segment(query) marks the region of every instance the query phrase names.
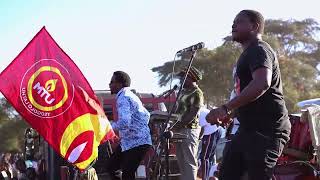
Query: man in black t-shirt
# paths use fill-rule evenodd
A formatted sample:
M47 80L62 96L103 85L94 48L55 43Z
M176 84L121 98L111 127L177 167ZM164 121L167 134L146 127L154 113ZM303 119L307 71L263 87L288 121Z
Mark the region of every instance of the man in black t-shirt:
M237 62L235 78L237 96L219 108L211 111L207 116L207 121L213 124L222 124L229 123L231 114L234 111L240 123L239 129L225 153L222 163L220 173L220 180L238 180L247 173L249 180L271 180L276 163L278 158L281 154L284 146L289 139L291 126L289 120L288 115L283 96L282 84L278 60L275 53L269 45L261 39L264 28L264 18L259 12L251 10L242 10L236 17L233 23L232 30L232 37L234 41L238 42L242 45L243 51Z

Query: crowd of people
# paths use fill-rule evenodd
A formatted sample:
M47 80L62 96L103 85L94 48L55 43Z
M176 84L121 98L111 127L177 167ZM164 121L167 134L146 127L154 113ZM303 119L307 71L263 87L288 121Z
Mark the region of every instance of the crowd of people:
M25 160L24 155L21 153L14 153L6 152L8 153L3 153L1 154L0 167L0 180L36 180L45 179L45 172L46 174L44 160L38 160L40 161L32 160Z

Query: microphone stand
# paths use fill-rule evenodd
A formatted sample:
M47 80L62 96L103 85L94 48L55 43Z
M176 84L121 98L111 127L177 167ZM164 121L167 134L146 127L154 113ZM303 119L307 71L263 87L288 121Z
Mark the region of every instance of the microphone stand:
M172 130L176 124L180 122L181 120L178 119L170 128L170 125L169 124L170 118L176 109L177 103L179 98L180 98L183 87L185 83L186 79L191 67L197 50L192 50L191 52L191 56L188 65L187 70L184 75L183 81L178 91L177 96L173 105L169 113L164 127L161 131L160 137L157 143L155 144L159 144L156 146L161 148L165 147L164 151L162 150L161 149L159 153L160 157L160 161L161 163L161 158L163 151L165 154L165 164L166 168L165 173L165 180L169 180L169 172L170 168L169 163L169 147L170 139L172 138L173 134ZM160 176L162 176L162 173L160 173Z

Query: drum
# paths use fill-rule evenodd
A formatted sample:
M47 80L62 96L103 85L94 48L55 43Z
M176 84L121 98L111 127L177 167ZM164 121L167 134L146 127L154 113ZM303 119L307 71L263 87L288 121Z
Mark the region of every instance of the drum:
M159 138L161 133L161 130L165 129L166 123L168 120L169 114L168 112L158 111L152 111L150 116L150 120L149 125L152 137L152 141L155 143ZM169 125L170 125L178 119L178 115L174 114L172 114L169 120Z
M316 170L315 169L310 163L306 162L297 161L295 162L291 162L287 164L280 165L276 165L274 172L275 180L316 180L317 178L315 174Z

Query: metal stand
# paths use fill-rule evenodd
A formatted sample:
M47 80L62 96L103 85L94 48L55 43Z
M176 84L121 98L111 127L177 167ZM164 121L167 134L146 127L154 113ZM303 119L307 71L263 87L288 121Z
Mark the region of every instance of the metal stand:
M74 172L73 180L77 180L78 178L79 172L77 168L75 167L73 168Z
M169 147L170 139L172 138L173 134L172 130L176 124L180 122L180 120L176 121L170 128L169 122L172 115L175 110L176 112L176 108L178 100L179 99L184 85L188 74L195 56L196 52L196 49L195 51L191 51L191 56L188 65L187 70L184 76L183 81L180 87L179 88L176 99L170 111L166 121L164 125L164 127L160 132L160 137L157 143L156 150L158 156L154 171L152 172L158 171L158 172L161 178L162 177L161 164L161 158L164 152L165 158L165 180L168 180L169 178L170 165L169 164Z
M90 168L92 168L92 166L96 163L97 159L93 160L89 166L81 172L77 167L73 165L73 171L74 173L73 180L78 180L82 179L79 177L83 174L81 173L87 173Z

